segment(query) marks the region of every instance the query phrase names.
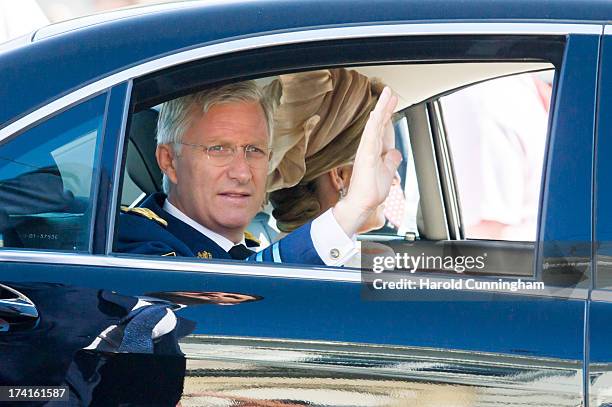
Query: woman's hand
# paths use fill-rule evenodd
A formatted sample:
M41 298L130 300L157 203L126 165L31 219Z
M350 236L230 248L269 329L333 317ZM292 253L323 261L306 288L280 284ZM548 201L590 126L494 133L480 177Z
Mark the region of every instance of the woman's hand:
M336 219L348 236L355 234L376 208L383 203L389 193L392 184L398 167L402 159L400 152L395 149L395 138L391 118L399 100L387 86L381 94L378 101L365 126L357 152L348 192L345 198L339 201L333 210Z

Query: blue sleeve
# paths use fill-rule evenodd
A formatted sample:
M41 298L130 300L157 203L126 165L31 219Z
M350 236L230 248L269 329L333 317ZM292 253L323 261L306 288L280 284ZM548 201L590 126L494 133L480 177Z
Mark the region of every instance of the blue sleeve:
M257 262L292 263L297 264L320 265L326 265L318 254L313 244L311 236L311 223L309 222L275 243L259 252L251 256L246 260Z

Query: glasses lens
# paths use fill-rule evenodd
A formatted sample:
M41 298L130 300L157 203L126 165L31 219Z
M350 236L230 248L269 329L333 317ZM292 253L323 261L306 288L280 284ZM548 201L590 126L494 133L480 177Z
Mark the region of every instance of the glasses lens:
M215 165L219 166L223 166L229 164L232 160L234 156L234 150L231 146L219 145L207 147L207 152L209 160Z
M235 158L236 151L241 149L240 147L236 148L231 146L221 145L216 145L207 148L208 158L213 165L220 166L224 166L230 164ZM244 148L244 157L251 168L265 168L268 166L269 156L269 150L265 147L261 147L253 145L246 145Z
M269 153L268 149L265 147L252 145L248 145L244 147L245 152L245 156L247 161L251 167L258 168L267 167L268 163Z

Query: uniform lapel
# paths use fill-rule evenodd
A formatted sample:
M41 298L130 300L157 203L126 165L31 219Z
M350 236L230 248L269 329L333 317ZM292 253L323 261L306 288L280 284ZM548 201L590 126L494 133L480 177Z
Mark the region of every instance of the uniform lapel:
M231 259L231 256L226 252L215 242L198 231L163 210L163 204L167 196L162 193L155 193L145 200L141 206L150 209L162 218L168 222L167 231L186 244L190 249L195 257L203 258L222 259Z

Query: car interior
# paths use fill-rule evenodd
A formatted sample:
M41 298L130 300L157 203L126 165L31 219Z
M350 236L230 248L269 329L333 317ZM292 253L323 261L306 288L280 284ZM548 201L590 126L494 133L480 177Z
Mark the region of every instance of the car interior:
M406 200L406 210L402 227L394 229L387 227L359 236L362 242L385 241L397 249L432 255L459 254L467 255L488 252L489 260L484 274L500 275L522 273L532 268L534 242L487 241L466 239L462 232L460 202L456 189L451 157L445 137L443 118L438 98L462 88L497 78L531 72L552 71L553 65L546 62L457 62L453 63L388 64L349 67L371 78L378 78L391 87L400 97L394 121L397 148L404 154L400 175ZM150 193L161 191L161 174L155 159L155 134L158 106L146 106L141 109L136 109L131 119L121 200L121 205L135 207ZM268 204L255 218L248 229L265 244L276 241L278 232ZM273 80L275 75L255 79L262 86Z

